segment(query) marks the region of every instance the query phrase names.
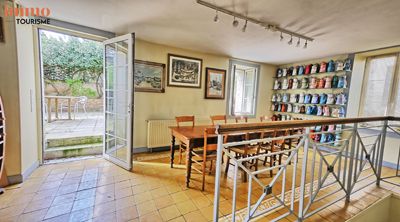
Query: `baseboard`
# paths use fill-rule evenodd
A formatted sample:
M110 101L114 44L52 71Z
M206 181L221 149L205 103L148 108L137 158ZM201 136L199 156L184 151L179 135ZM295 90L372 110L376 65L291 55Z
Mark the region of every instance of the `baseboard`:
M170 150L170 147L168 146L166 146L164 147L149 148L145 147L134 148L133 150L133 154L143 153L154 152L159 152L166 151Z
M22 173L22 176L24 182L33 172L33 171L39 167L39 162L38 160L36 161Z
M15 175L7 176L8 181L8 185L12 185L20 183L24 182L23 181L23 176L20 174Z
M8 176L7 177L9 185L11 185L21 183L27 179L33 172L33 171L39 167L39 161L37 161L34 163L27 169L21 174L14 175Z

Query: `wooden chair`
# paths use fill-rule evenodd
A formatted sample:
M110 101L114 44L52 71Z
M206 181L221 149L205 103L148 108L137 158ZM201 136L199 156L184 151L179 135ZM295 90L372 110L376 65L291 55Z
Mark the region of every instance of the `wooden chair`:
M260 154L260 146L257 142L257 144L249 144L236 146L229 148L229 152L233 152L236 158L243 158ZM252 133L247 133L240 135L234 134L225 136L224 141L224 143L243 140L260 139L263 133L259 132L254 132ZM255 171L259 170L258 169L258 158L257 158L252 161L246 161L242 163L245 167L254 168ZM231 165L229 156L228 155L227 159L225 171L226 176L229 170L229 165ZM247 182L247 175L245 171L242 171L242 178L243 182Z
M216 121L224 121L224 125L225 124L227 123L227 119L226 115L213 115L215 116L210 116L212 123L213 127L214 126Z
M180 123L185 123L191 122L193 128L195 125L195 117L193 116L179 116L175 117L176 122L177 126L177 127L181 127ZM185 152L187 147L186 146L186 145L181 143L179 146L179 164L181 164L182 160L182 152Z
M192 164L192 169L202 174L202 191L204 191L205 185L206 166L207 162L210 161L209 174L211 174L213 165L213 161L215 161L217 156L217 143L216 138L209 138L209 135L215 134L215 128L206 128L204 132L204 144L203 149L192 150L191 153L193 166ZM198 166L200 167L200 169L195 167Z
M280 140L273 140L269 143L261 144L260 147L265 153L271 153L278 152L284 150L286 144L284 139ZM264 160L263 164L264 166L268 163L270 167L274 166L278 164L279 166L282 162L282 158L283 154L278 154L273 156L265 157ZM271 130L273 131L268 131L263 133L263 138L266 138L271 137L271 138L288 135L288 131L286 130ZM270 170L270 177L274 176L273 175L273 170Z
M236 116L235 118L235 122L238 123L244 121L246 124L248 121L248 117L246 116Z
M261 116L260 118L260 122L266 122L271 120L270 117L266 116Z

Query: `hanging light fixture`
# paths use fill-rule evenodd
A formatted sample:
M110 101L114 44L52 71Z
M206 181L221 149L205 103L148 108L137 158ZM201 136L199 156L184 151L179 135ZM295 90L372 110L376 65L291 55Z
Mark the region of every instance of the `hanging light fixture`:
M300 46L300 39L299 37L296 45L296 47L298 47Z
M239 24L238 19L237 21L235 16L232 24L234 26L232 27L237 27Z
M219 20L218 14L218 10L216 10L216 14L214 18L214 22L218 22Z
M306 49L308 44L307 41L308 40L306 40L303 48Z
M280 41L282 42L284 39L282 32L280 34Z
M247 27L247 20L246 20L244 25L242 29L242 32L245 32Z
M291 34L291 37L289 41L288 42L289 45L292 45L293 43L293 36Z

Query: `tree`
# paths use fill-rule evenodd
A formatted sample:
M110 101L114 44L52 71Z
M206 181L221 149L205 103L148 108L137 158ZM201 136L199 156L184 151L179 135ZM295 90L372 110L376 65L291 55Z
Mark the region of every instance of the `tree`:
M43 73L45 81L56 89L57 93L59 92L54 83L58 81L65 82L68 80L80 80L82 83L95 82L97 86L96 88L98 97L102 97L103 93L102 87L103 58L102 45L97 42L66 35L65 38L57 38L52 36L48 36L45 32L41 32L41 47L43 67Z

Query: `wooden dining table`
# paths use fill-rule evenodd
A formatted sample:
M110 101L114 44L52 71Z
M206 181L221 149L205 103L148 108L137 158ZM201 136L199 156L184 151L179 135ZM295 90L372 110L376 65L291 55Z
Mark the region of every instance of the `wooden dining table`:
M47 107L48 123L52 122L51 111L51 104L52 100L54 100L55 108L55 118L58 119L58 108L59 100L67 100L67 104L68 110L67 109L68 114L68 118L69 120L72 119L71 116L71 112L72 100L79 97L69 96L45 96L45 98L47 101Z
M176 127L178 126L170 127L171 131L171 145L170 152L171 150L170 163L172 169L174 163L175 143L177 139L182 143L186 145L187 149L186 150L186 186L189 187L191 172L191 165L192 159L191 150L196 147L202 147L204 142L204 130L207 128L211 128L216 126L208 125L201 125L197 126L184 126ZM212 134L208 137L217 137L217 135L212 135Z

